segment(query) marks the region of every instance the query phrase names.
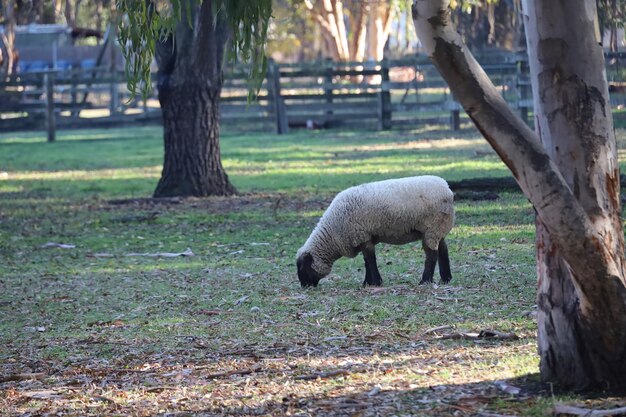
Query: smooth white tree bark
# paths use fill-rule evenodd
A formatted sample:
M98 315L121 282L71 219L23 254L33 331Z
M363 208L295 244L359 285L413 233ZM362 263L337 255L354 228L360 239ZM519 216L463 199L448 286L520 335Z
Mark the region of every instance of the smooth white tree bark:
M538 134L532 131L507 105L482 69L465 46L450 21L449 0L414 0L412 10L417 34L430 57L448 83L456 98L484 136L508 167L537 212L537 254L539 322L539 344L542 377L576 389L595 388L626 389L626 289L623 234L620 217L619 176L602 50L595 42L595 2L591 0L571 0L565 3L551 0L525 1L525 15Z

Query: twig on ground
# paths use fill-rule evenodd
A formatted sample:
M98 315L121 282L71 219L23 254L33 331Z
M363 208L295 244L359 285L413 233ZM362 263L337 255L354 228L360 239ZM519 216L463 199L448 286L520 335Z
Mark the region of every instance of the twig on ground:
M105 396L99 395L95 395L91 397L94 399L103 402L113 405L117 405L117 403L112 399Z
M187 248L185 251L176 253L169 252L149 253L128 253L124 256L131 257L136 257L140 256L151 257L163 257L167 258L180 257L185 257L194 256L194 254L190 248Z
M346 376L355 373L363 372L366 370L362 368L356 369L348 369L343 368L334 370L331 371L319 372L311 374L297 376L293 378L296 380L311 380L331 378L338 376Z
M519 395L521 391L521 389L505 382L506 381L496 380L498 381L494 381L494 385L495 385L501 390L509 394L514 395Z
M340 340L344 340L348 339L348 336L344 336L346 335L342 336L331 336L324 339L324 342L336 341Z
M153 373L154 371L153 369L141 370L142 369L118 368L108 368L110 369L104 368L105 369L84 368L83 371L86 374L95 375L95 376L115 374L131 374L135 373L140 374L144 374Z
M520 339L518 338L520 337L513 333L507 333L501 332L494 330L488 329L490 330L481 330L479 333L467 332L447 333L436 337L438 339L468 339L472 340L481 339L514 340Z
M218 372L204 376L205 378L210 379L214 379L228 377L236 375L246 375L258 372L263 367L259 364L258 364L250 368ZM198 367L195 369L202 369L202 367Z
M108 203L114 205L139 204L179 204L184 200L180 197L155 197L153 198L150 197L146 198L133 198L119 199L109 200Z
M553 409L554 415L569 415L591 417L598 417L619 416L626 415L626 407L623 407L606 410L587 409L563 404L556 404Z
M450 329L453 327L450 325L441 325L443 326L439 326L428 329L422 333L422 335L426 335L444 330Z
M40 372L36 373L23 373L15 374L4 376L0 376L0 383L12 381L21 381L37 379L42 379L48 375L44 372Z
M58 389L51 389L47 390L40 390L22 391L18 393L23 396L34 399L52 399L63 398L63 392Z
M150 387L145 389L146 392L160 392L168 390L175 390L178 388L174 386L153 386L155 387Z
M56 247L64 249L72 249L76 248L76 245L72 244L68 244L55 242L48 242L40 246L40 248L45 248Z

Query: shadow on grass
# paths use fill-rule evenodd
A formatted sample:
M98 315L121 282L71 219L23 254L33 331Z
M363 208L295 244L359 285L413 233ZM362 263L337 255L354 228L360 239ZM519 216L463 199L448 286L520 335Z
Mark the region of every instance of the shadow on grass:
M40 362L30 362L37 381L3 383L4 401L0 408L8 416L17 416L27 410L35 414L52 410L58 413L76 412L80 415L177 415L240 416L266 415L355 416L429 415L436 416L480 415L484 412L492 412L498 415L544 415L551 402L549 388L539 382L538 374L496 380L486 367L483 375L476 373L469 379L463 372L463 363L457 359L467 350L457 344L443 346L426 341L420 343L418 348L385 350L384 346L354 344L339 349L330 342L317 353L314 345L279 343L272 347L226 346L222 350L197 353L198 340L188 337L189 350L181 349L141 358L128 355L129 361L92 359L50 367ZM108 342L96 337L78 342L86 346ZM133 352L132 344L126 341L128 351Z
M319 395L293 394L285 396L279 401L270 401L258 406L247 405L245 399L240 399L242 406L216 407L208 407L197 411L201 413L215 414L224 413L230 415L275 415L328 416L392 416L397 415L442 416L477 415L509 416L520 415L547 415L553 402L548 385L540 383L538 373L515 378L502 380L486 380L472 383L450 384L438 384L413 388L402 388L395 386L382 386L374 380L365 382L355 388L348 394L333 395L333 389ZM407 383L403 385L415 386L420 384Z

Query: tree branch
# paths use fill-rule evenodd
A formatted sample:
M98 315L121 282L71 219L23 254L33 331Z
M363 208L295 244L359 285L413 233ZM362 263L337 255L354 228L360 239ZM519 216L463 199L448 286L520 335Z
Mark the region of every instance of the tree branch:
M587 286L593 285L594 277L607 279L616 277L618 272L605 263L603 255L607 253L603 239L595 230L589 217L570 189L557 167L546 152L536 134L510 109L488 77L464 44L451 23L449 5L449 0L415 0L412 7L413 18L418 36L431 59L449 85L450 89L483 135L513 174L524 193L530 200L554 240L563 250L564 257L572 269L577 271L575 282L583 305Z
M626 407L623 407L605 410L590 409L571 406L563 404L556 404L553 409L554 415L568 415L590 417L608 417L613 416L622 415L626 414Z

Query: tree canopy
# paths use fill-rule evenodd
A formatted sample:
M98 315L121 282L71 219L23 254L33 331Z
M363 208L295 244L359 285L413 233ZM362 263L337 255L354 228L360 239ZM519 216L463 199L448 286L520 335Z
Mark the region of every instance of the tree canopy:
M126 69L130 91L134 94L139 91L144 95L151 91L150 67L157 42L165 40L174 33L177 24L183 19L188 19L187 23L192 27L190 8L198 4L198 1L173 0L169 2L162 2L151 0L115 0L119 16L118 24L120 45L126 58ZM259 82L265 74L267 63L265 51L269 21L272 11L272 0L247 1L243 0L220 0L212 2L213 16L224 15L231 30L231 41L229 47L229 57L249 63L250 78Z

